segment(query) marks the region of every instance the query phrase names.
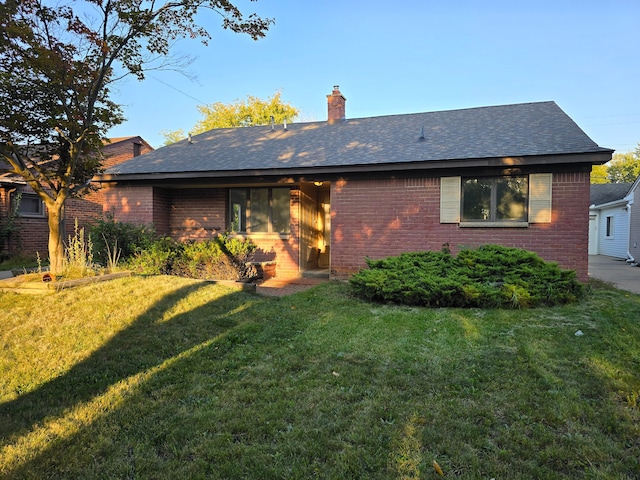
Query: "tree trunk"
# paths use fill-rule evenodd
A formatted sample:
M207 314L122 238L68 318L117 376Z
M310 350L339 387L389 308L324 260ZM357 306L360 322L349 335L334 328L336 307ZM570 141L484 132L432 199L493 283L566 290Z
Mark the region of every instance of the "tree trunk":
M48 244L50 267L50 271L54 277L62 273L64 266L64 253L65 217L65 206L64 202L55 201L47 205L48 213L49 239Z

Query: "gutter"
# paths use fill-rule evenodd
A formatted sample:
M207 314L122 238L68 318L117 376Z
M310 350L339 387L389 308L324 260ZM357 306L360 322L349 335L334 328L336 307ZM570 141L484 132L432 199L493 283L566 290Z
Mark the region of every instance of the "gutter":
M601 204L591 204L589 207L590 210L599 210L618 206L622 206L626 204L629 205L628 200L625 200L626 196L625 198L620 199Z

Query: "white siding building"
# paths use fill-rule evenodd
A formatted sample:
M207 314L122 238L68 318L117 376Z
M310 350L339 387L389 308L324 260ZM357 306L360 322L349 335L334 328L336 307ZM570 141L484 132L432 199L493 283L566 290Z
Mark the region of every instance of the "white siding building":
M626 259L631 262L640 262L640 206L633 201L640 182L640 177L633 183L605 184L591 185L591 203L589 211L589 254L597 254Z

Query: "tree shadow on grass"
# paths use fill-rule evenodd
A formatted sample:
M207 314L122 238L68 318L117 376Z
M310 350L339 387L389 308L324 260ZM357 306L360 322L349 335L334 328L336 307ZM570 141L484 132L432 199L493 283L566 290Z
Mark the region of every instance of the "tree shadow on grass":
M56 478L192 478L273 478L273 459L268 456L283 448L280 436L302 407L307 408L306 392L291 392L286 406L278 405L284 390L274 387L288 381L281 376L292 369L308 368L302 359L298 365L291 359L303 355L291 347L305 331L305 323L289 302L278 299L263 299L238 293L198 306L167 321L166 326L179 335L204 322L214 322L206 335L193 336L179 348L165 354L157 361L148 363L141 381L127 385L122 401L88 419L63 410L65 406L81 405L105 393L104 399L113 396L108 387L127 375L123 372L82 399L56 406L55 411L68 423L80 418L65 435L58 435L55 429L41 429L52 437L45 443L36 438L38 444L28 455L0 468L0 473L15 479ZM109 354L139 337L137 329L144 334L155 334L166 340L172 336L146 321L147 327L137 325L119 335L128 337L113 342L95 355L82 373L88 375L106 371L100 364ZM154 348L156 341L142 342L140 350ZM130 376L144 370L140 367L128 369ZM60 397L60 387L51 393ZM28 421L35 431L39 425Z
M8 478L310 478L324 471L327 478L391 478L387 463L401 434L404 420L415 429L408 441L423 442L416 461L429 462L438 454L444 467L457 463L467 469L467 476L481 477L478 464L487 465L494 458L491 451L484 452L488 441L511 454L495 465L496 471L526 478L570 477L584 472L583 452L593 453L598 460L589 472L637 472L637 443L628 420L616 417L617 405L605 401L612 387L590 369L590 337L597 332L595 322L583 337L574 337L573 316L565 318L562 309L543 309L534 313L529 322L513 324L511 311L482 318L473 310L429 317L439 325L437 333L431 324L411 328L414 352L428 347L436 358L417 363L412 352L394 354L384 361L361 345L357 352L350 352L350 335L379 321L362 320L346 329L338 329L345 341L317 344L304 330L319 320L299 307L309 300L309 311L319 311L320 302L307 293L293 298L251 302L233 294L179 315L167 322L180 332L207 319L227 321L213 334L191 336L206 339L189 349L179 347L163 366L130 390L119 405L84 423L65 438L54 437L22 464L7 472ZM635 365L627 334L619 327L631 325L621 319L620 324L606 319L597 329L606 329L619 352L605 356L622 369ZM455 459L446 452L457 451L459 438L465 437L472 448ZM558 415L558 396L573 392L575 407L564 401L565 414ZM406 334L398 318L388 327L402 339ZM617 442L610 452L599 455L598 446ZM485 399L494 396L504 401L485 404ZM396 336L379 335L386 343ZM602 349L593 335L595 352ZM394 316L402 309L389 308ZM597 438L595 432L609 432ZM448 356L447 350L461 351Z
M127 328L119 333L83 361L79 362L64 374L17 398L0 405L0 445L12 444L20 436L26 434L50 418L57 418L70 409L103 394L115 384L132 376L150 369L201 343L217 336L236 325L235 321L223 313L230 306L235 309L247 296L242 293L232 293L201 306L186 315L180 315L166 322L159 322L178 302L208 285L207 283L195 283L181 288L168 294L142 314Z

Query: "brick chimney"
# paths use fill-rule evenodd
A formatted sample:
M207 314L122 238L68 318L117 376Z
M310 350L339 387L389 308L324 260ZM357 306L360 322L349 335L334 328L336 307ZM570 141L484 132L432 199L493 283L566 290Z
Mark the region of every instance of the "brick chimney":
M327 95L328 107L328 123L331 124L339 123L345 119L345 107L346 99L339 90L339 86L335 85L333 88L332 94Z

